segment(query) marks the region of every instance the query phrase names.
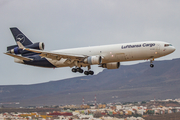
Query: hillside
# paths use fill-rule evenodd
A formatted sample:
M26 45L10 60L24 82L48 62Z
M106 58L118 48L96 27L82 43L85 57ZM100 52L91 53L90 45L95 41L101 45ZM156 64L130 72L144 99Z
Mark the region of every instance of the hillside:
M138 101L154 99L154 97L161 99L172 98L179 98L180 96L180 64L180 59L172 59L174 60L158 61L154 61L155 67L153 68L149 68L149 62L142 63L134 65L121 66L120 69L110 70L104 69L103 72L93 76L86 76L67 79L57 81L53 81L45 83L30 85L16 85L0 86L0 103L7 102L20 102L20 106L37 105L49 105L72 104L81 104L83 96L85 99L85 103L91 102L94 100L94 95L97 95L97 102L116 102L121 101L119 102L130 101Z

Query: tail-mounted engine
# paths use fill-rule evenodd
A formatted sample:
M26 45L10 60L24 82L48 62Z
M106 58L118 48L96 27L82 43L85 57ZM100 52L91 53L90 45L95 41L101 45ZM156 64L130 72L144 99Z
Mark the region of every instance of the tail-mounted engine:
M19 47L15 45L16 46L11 46L7 47L7 51L8 51L13 54L25 54L30 52L28 51L24 51L21 49L19 49ZM30 48L40 50L44 50L44 46L45 47L43 42L37 42L39 43L35 43L30 45L25 46L26 48Z
M110 62L112 63L108 63L102 64L102 66L101 67L109 69L118 69L120 66L120 62Z

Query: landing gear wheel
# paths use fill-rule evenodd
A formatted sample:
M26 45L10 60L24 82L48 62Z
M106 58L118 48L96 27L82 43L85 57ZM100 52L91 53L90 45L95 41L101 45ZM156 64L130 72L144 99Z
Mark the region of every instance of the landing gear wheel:
M85 70L81 69L80 68L79 73L83 73L83 71Z
M89 72L87 71L84 72L85 75L89 75Z
M82 68L77 68L77 72L79 72L81 69Z
M83 73L83 69L79 68L77 68L77 72L82 73Z
M150 64L150 67L153 68L155 66L152 64Z
M85 71L84 74L87 75L94 75L94 72L92 71Z
M91 75L94 75L94 72L93 71L89 71L90 76Z
M72 72L76 73L77 71L77 69L76 68L72 68Z

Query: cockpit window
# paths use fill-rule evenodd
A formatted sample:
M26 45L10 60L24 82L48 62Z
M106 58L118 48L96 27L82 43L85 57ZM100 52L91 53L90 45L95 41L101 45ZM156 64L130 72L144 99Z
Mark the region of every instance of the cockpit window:
M164 44L164 47L172 46L172 44Z

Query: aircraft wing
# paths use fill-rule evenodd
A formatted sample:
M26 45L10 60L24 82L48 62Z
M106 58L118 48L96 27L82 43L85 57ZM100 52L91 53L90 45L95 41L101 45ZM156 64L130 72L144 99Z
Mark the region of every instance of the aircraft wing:
M26 48L23 50L31 51L32 52L39 53L41 57L49 58L59 60L62 58L66 59L77 60L81 60L85 58L87 56L81 55L77 55L66 53L54 52L50 52L39 50L32 49Z
M8 53L3 53L5 54L15 58L17 58L21 60L30 61L34 59L29 58L16 55Z
M17 43L19 47L20 48L24 50L36 53L37 53L41 54L39 56L52 59L55 60L60 60L61 58L73 60L82 60L86 57L88 56L84 55L80 55L67 53L55 52L51 52L39 50L27 48L25 48L18 40Z

